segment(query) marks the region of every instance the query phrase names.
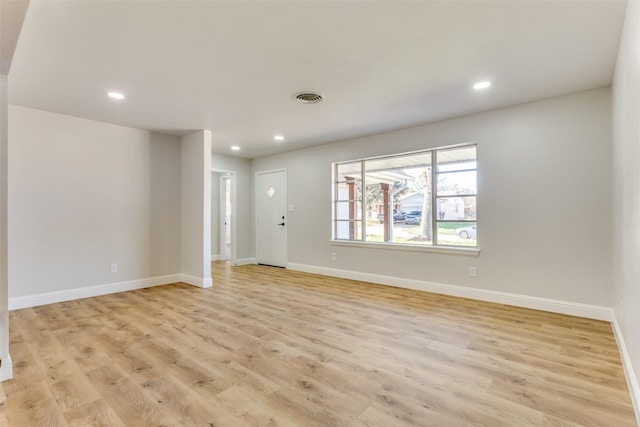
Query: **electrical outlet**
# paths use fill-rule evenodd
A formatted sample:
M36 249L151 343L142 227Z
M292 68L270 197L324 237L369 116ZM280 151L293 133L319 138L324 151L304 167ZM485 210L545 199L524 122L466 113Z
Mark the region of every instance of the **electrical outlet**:
M114 264L116 263L112 264L111 263L110 270L113 273L117 273L118 271L118 264Z
M332 261L336 261L337 257L336 253L331 253L331 259Z
M468 273L469 276L472 277L476 277L476 266L469 266Z

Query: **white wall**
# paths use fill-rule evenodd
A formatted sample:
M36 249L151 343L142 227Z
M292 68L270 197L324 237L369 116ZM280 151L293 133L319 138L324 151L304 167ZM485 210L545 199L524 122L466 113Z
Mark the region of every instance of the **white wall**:
M249 262L255 258L255 251L253 219L253 193L252 182L251 161L247 159L217 154L212 154L212 168L215 170L235 171L236 187L236 210L233 217L236 222L236 239L234 243L236 248L236 254L238 263L242 263ZM214 210L219 209L219 198L212 208ZM219 233L219 226L215 229L211 229L213 233Z
M185 136L181 140L182 168L181 188L182 192L182 266L183 280L191 284L208 288L212 285L210 261L211 243L211 130L201 130Z
M622 348L626 366L627 377L635 400L636 416L640 421L640 389L637 385L640 381L640 334L638 330L640 323L640 3L633 1L628 3L626 18L617 61L613 87L613 234L613 249L612 253L613 273L613 295L612 302L619 330L624 344Z
M124 127L16 106L9 106L9 130L9 295L11 299L118 282L139 280L181 272L180 255L180 141L176 138ZM109 266L117 262L119 271L111 274Z
M610 252L610 90L605 88L401 130L253 160L253 172L284 167L288 170L288 203L296 205L296 212L289 212L288 231L289 263L388 276L600 306L610 306ZM478 236L481 253L478 257L456 255L336 246L331 245L331 162L409 151L473 141L478 143ZM469 265L477 265L477 278L472 278L467 275ZM337 254L336 262L329 259L332 252Z

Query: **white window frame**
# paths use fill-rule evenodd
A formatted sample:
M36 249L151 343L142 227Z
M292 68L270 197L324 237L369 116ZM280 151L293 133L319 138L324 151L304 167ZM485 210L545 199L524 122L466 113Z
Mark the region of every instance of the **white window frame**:
M439 196L437 191L438 175L445 173L456 173L454 172L439 172L437 166L438 152L469 147L474 147L476 151L476 167L467 169L464 171L475 171L477 180L477 143L468 143L438 147L410 152L393 154L332 163L332 237L331 244L335 246L347 246L377 249L387 249L469 255L478 255L480 251L478 235L476 235L476 246L444 244L437 244L438 223L452 222L463 223L478 224L478 215L476 211L475 220L445 220L437 218L437 200L447 196ZM432 244L414 244L391 242L376 242L366 241L366 178L366 161L405 156L417 155L423 153L431 153L431 180L432 184L431 197L431 209ZM360 198L353 200L339 199L338 186L347 182L338 180L338 165L360 163ZM360 213L353 219L348 220L360 225L359 238L337 239L339 223L344 223L345 219L338 217L338 204L346 202L360 203ZM456 195L456 197L475 197L477 206L478 195L476 189L476 193L469 193L462 195Z

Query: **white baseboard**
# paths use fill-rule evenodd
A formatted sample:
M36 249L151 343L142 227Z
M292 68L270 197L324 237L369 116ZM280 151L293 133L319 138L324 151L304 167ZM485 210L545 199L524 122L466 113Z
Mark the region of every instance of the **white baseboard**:
M12 361L10 356L8 355L7 357L2 359L0 366L0 382L11 379L13 378Z
M223 260L225 259L223 255L217 254L212 254L211 257L211 261L218 261Z
M205 278L201 278L191 275L183 273L179 276L181 276L181 282L189 284L195 286L203 288L207 288L212 287L212 277Z
M624 370L636 417L636 421L640 426L640 386L634 371L632 361L627 349L622 332L619 325L614 311L612 309L612 319L611 321L615 338L620 352L623 364Z
M9 298L9 310L13 310L78 299L144 288L174 283L182 281L182 274L173 274L171 275L159 276L123 282L105 284L59 291L44 293L21 297L17 297Z
M235 266L248 265L253 264L257 264L257 259L255 258L238 258L240 259L236 259Z
M448 295L527 308L600 320L611 321L612 312L609 307L590 305L571 302L488 290L402 278L338 269L293 263L289 263L288 268L293 270L368 282L385 285Z
M9 310L13 310L84 298L97 296L126 291L181 282L203 288L208 288L212 286L212 277L202 278L182 273L155 277L123 282L114 283L78 288L32 295L28 296L9 298Z

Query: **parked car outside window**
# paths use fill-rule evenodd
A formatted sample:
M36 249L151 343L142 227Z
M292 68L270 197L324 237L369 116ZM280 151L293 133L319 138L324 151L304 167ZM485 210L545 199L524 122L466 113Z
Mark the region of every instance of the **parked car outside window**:
M476 237L476 225L473 225L468 227L460 228L454 230L454 234L462 238L469 239L475 239Z
M400 210L394 209L393 212L393 223L400 222L401 222L405 220L405 212ZM378 219L380 223L384 223L384 213L380 212L377 216Z
M406 214L405 220L405 224L420 224L421 220L422 212L421 210L414 210Z

